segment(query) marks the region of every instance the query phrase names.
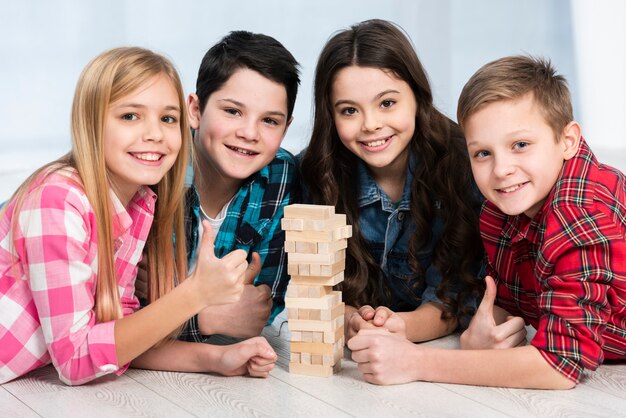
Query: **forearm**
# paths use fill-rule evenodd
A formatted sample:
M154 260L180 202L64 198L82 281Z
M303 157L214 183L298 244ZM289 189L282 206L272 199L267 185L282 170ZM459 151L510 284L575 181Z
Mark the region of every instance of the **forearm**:
M170 371L189 372L209 372L214 371L213 365L217 363L218 352L217 347L209 344L188 342L175 340L171 340L157 347L151 348L132 361L131 366L135 368Z
M536 348L532 346L526 346L499 350L454 350L438 349L425 347L420 351L416 346L415 357L412 362L416 368L417 380L444 383L466 384L484 386L542 389L570 389L576 385L557 371L547 362Z
M123 365L134 359L167 336L184 322L199 311L203 307L194 293L189 281L184 281L169 293L142 309L129 316L120 319L115 322L115 339L118 365Z
M457 321L453 319L445 321L441 319L442 310L440 306L434 303L430 302L422 305L413 311L407 312L398 312L406 324L406 331L407 339L413 342L420 342L435 339L449 334L455 330L457 326Z

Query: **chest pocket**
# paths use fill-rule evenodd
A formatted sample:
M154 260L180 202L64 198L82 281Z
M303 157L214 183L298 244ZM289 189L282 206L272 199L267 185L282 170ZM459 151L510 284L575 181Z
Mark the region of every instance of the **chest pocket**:
M235 245L237 249L241 249L248 250L263 240L269 231L271 224L271 219L261 219L253 223L243 222L237 231L235 239Z

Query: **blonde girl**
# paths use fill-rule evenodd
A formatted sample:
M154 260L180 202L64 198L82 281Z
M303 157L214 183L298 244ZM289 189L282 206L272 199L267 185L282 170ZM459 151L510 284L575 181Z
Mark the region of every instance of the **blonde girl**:
M189 142L189 129L185 114L185 99L179 77L172 63L162 56L141 48L116 48L103 53L90 62L81 75L76 88L72 110L72 149L68 154L36 171L20 187L0 212L0 384L50 363L54 365L62 381L68 384L81 384L108 373L122 374L132 360L139 367L222 372L226 374L249 373L264 376L272 368L275 355L264 340L231 349L228 356L205 353L200 365L184 359L176 363L166 363L167 353L189 353L188 359L198 360L196 348L172 343L155 344L166 340L190 317L209 305L234 302L240 297L247 268L246 253L237 250L220 259L214 258L209 229L194 274L175 287L177 278L187 277L184 240L172 244L172 232L183 237L183 188ZM133 291L138 264L144 248L146 252L150 306L141 310ZM252 345L260 348L254 353L248 348ZM259 355L270 359L260 362Z

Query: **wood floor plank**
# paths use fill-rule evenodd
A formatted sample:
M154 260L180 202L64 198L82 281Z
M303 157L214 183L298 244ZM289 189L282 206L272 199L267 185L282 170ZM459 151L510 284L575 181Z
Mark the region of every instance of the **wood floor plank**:
M4 418L28 418L41 417L25 404L1 386L0 387L0 415Z
M175 405L134 380L123 375L119 377L108 376L85 385L72 387L65 385L59 381L55 370L49 366L30 373L26 376L5 384L2 387L38 414L44 417L58 418L77 417L110 417L114 416L163 417L192 417Z
M149 388L193 415L200 416L240 416L273 417L279 416L292 417L316 417L320 416L333 417L349 416L331 405L274 378L260 379L248 377L227 377L204 374L162 372L143 370L128 370L128 376Z

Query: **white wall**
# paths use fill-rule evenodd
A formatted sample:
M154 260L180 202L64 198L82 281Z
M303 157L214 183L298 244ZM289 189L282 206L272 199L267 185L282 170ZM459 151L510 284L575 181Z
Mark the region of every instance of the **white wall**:
M310 131L312 78L317 56L331 34L356 22L374 17L391 20L402 26L410 36L431 79L437 105L449 116L455 118L457 97L467 78L484 63L504 55L523 53L549 56L569 80L573 92L577 118L583 122L588 141L618 161L612 163L626 170L626 141L612 125L626 116L624 56L626 45L623 24L626 14L622 0L585 1L555 0L393 0L328 0L306 1L280 0L221 2L197 0L110 0L105 2L93 0L3 1L0 13L0 201L6 199L28 172L69 149L69 115L74 86L80 72L88 61L103 50L119 45L138 45L154 49L169 56L178 65L186 91L193 92L198 64L206 50L230 30L243 29L275 36L290 50L302 65L302 81L292 125L283 146L295 152L306 145ZM591 39L600 39L601 47L587 43ZM594 13L600 2L603 13Z

